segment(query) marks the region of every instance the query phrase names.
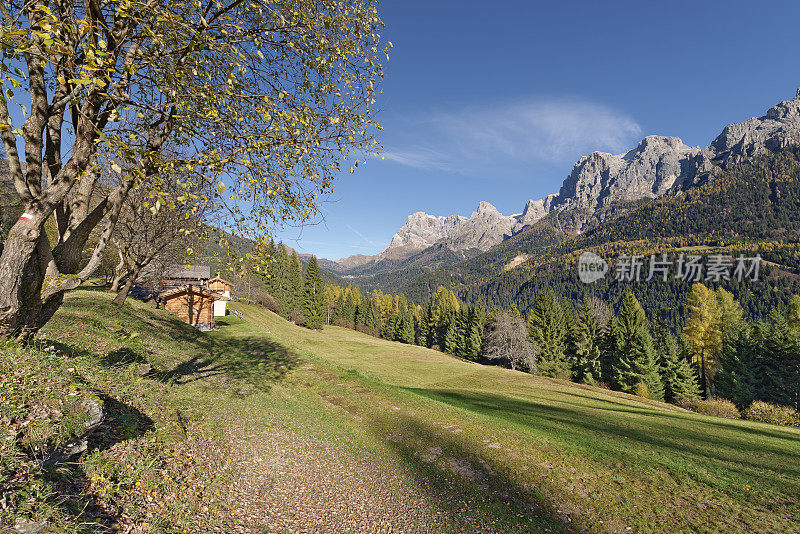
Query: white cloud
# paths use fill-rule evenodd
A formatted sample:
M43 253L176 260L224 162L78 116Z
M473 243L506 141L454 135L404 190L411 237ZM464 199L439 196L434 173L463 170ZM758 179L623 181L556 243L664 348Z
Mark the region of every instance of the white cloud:
M426 147L415 146L406 149L386 151L381 154L381 158L407 166L416 168L425 169L436 168L444 170L448 170L448 165L445 163L448 158L447 154L426 148Z
M583 100L565 99L534 99L480 107L469 107L453 112L432 114L426 117L408 120L399 135L415 140L411 144L392 143L384 155L386 159L411 167L429 169L457 169L502 158L525 162L571 163L580 156L596 150L618 153L631 148L641 135L642 129L631 117L605 106Z

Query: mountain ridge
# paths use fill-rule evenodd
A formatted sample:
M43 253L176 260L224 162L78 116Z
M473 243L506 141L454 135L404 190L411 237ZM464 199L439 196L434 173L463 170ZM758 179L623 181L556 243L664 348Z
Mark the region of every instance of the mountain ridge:
M390 261L402 261L422 252L430 246L442 245L460 253L474 249L484 252L535 224L549 214L558 212L570 220L573 231L580 233L600 223L625 213L627 204L660 197L668 192L690 188L707 179L711 179L732 164L764 153L800 143L800 87L793 98L769 107L765 115L737 123L729 123L707 147L689 147L679 137L654 135L645 136L633 149L618 155L596 151L578 159L556 193L537 200L528 200L522 213L504 216L489 202L481 201L470 217L455 215L437 217L423 212L413 213L393 237L388 247L375 256L351 256L325 265L341 274Z

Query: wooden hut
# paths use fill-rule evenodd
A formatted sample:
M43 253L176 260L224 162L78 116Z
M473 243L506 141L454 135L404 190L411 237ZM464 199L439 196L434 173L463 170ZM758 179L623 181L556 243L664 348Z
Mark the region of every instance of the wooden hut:
M214 302L218 300L228 300L228 297L201 287L193 285L187 285L163 292L159 296L159 302L164 308L178 316L181 320L198 328L205 330L213 327L213 320Z
M224 300L221 299L214 302L214 317L225 316L227 312L227 300L229 300L231 296L231 291L234 285L218 276L208 281L208 289L227 298Z

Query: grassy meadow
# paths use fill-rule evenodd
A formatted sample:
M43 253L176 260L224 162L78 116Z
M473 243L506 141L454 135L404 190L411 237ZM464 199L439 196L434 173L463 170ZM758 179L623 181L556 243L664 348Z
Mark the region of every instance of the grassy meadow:
M250 321L231 328L254 336L259 329L297 354L328 368L332 366L348 381L329 385L323 395L359 421L369 433L396 438L388 440L407 458L420 460L426 447L438 447L473 464L478 472L474 477L491 485L499 498L508 488L520 499L543 507L550 516L579 530L657 532L790 531L800 523L800 505L795 498L800 492L800 431L758 423L705 416L623 394L464 361L427 349L384 341L334 326L317 333L298 328L263 310L239 305ZM448 462L440 459L430 464L440 468Z
M232 302L246 318L225 317L218 332L199 333L149 304L132 301L115 311L106 292L75 291L32 348L0 347L4 375L0 384L3 411L54 402L64 389L98 396L111 416L84 456L68 466L39 469L20 455L34 443L57 444L58 428L34 435L20 431L21 440L1 448L5 502L0 512L0 524L10 525L18 517L47 522L54 532L239 532L295 532L303 528L323 532L792 532L800 522L800 430L706 416L631 396L464 361L427 349L385 341L333 326L314 332L291 324L262 308Z

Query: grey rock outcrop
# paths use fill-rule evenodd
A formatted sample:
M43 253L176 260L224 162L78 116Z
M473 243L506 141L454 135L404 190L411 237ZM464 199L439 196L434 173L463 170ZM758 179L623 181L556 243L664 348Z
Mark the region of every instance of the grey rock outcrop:
M480 202L478 208L468 217L453 215L445 217L437 217L420 211L409 216L405 225L398 230L388 248L377 256L375 260L388 259L402 259L436 244L441 244L455 251L473 249L486 251L514 233L516 229L524 227L522 221L528 226L546 214L552 197L546 199L529 202L523 214L506 216L501 214L496 207L485 201Z
M600 152L595 152L580 159L564 182L557 197L553 201L553 209L582 208L591 213L596 213L606 206L614 203L661 196L675 184L681 182L689 176L693 178L696 167L689 162L702 151L700 147L688 147L678 137L647 136L633 149L624 154L616 155Z
M625 211L626 202L659 197L672 190L691 186L731 165L751 157L800 143L800 88L795 97L771 107L764 116L728 125L710 146L703 148L686 146L680 138L651 135L642 139L636 147L626 153L617 155L601 152L594 152L577 160L558 193L539 200L529 200L521 214L505 216L487 202L481 202L477 210L469 218L461 216L437 217L420 212L410 215L406 223L394 236L388 248L375 257L359 256L355 262L359 264L386 259L403 259L436 244L442 244L454 250L478 249L485 251L512 235L532 225L553 211L564 212L565 218L578 232L584 229L587 223L595 223L615 217Z
M769 150L774 151L792 144L800 144L800 87L792 100L784 101L770 108L764 116L757 118L752 118L746 121L727 125L722 132L712 143L706 152L707 156L724 165L736 163L746 158L761 155Z
M513 229L515 234L528 226L530 226L542 218L550 212L552 208L552 204L557 195L551 194L543 199L535 200L528 200L522 213L516 217L516 222Z
M20 534L40 534L47 526L47 521L38 522L19 517L16 519L13 532Z
M88 398L83 400L80 404L81 409L85 412L82 432L78 434L66 444L50 452L42 465L47 466L63 462L87 450L89 437L95 432L105 420L105 414L102 403L98 400Z

